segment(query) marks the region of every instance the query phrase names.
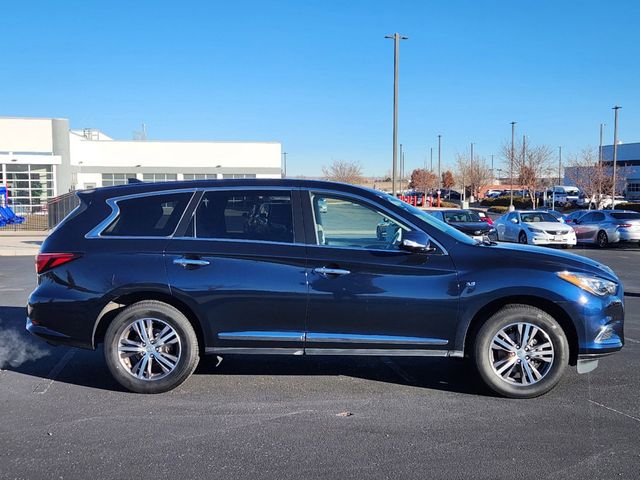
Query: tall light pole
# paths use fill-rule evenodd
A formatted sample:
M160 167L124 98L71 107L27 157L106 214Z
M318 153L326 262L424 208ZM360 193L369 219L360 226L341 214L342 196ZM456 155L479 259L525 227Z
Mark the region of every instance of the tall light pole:
M394 40L394 85L393 130L393 155L392 178L392 187L393 191L391 195L396 196L397 155L397 143L398 121L398 98L399 64L399 48L400 40L406 40L408 37L395 33L394 34L385 36L385 38L389 38Z
M513 171L515 151L515 126L517 122L511 122L512 130L511 141L510 164L510 202L509 211L514 211L515 209L513 203Z
M559 159L558 170L558 185L561 185L562 183L561 177L562 167L562 146L559 146L558 148L559 154L558 161Z
M597 206L601 200L602 196L602 189L603 167L603 132L605 124L600 122L599 148L597 176L598 180L598 195ZM589 206L592 205L590 201Z
M438 185L441 185L442 180L441 169L441 139L442 135L440 133L438 136Z
M491 158L491 168L492 182L495 181L494 163L494 156L492 153Z
M613 156L613 167L612 190L612 203L611 208L614 209L615 205L616 180L617 158L618 131L618 111L621 107L617 105L613 107L614 113L614 133Z
M283 152L282 154L283 158L283 177L286 178L287 174L287 152Z

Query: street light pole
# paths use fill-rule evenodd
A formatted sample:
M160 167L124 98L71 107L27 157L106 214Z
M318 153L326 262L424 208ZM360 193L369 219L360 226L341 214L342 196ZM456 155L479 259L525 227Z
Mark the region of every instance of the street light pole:
M471 141L470 148L470 161L469 165L470 181L473 181L473 170L474 150L473 152L474 147L474 143L472 142ZM472 183L471 186L471 199L472 203L475 200L474 195L474 187Z
M399 60L399 48L400 40L406 40L408 37L395 33L394 34L385 36L385 38L394 39L394 86L393 119L393 155L392 178L392 195L396 196L397 155L397 144L398 122L398 102Z
M597 177L598 179L598 195L597 206L601 200L602 196L602 189L603 167L602 163L603 159L603 130L605 125L607 124L601 123L600 124L599 148L598 163ZM592 203L590 201L589 205Z
M399 149L399 189L402 194L403 188L403 161L404 157L403 150L403 146L404 145L400 144Z
M614 133L613 156L613 167L612 190L612 201L611 208L614 209L615 205L616 180L617 166L617 155L618 133L618 111L621 107L617 105L613 107L614 112Z
M513 203L513 167L515 152L515 126L517 122L511 122L512 130L511 146L510 159L510 202L509 211L514 211L515 209Z
M441 139L442 135L440 133L438 136L438 185L441 185L442 180L441 169Z
M430 147L430 170L433 174L433 147Z
M558 185L561 185L562 183L561 177L562 167L562 146L560 146L558 147L559 151L559 158L558 177Z

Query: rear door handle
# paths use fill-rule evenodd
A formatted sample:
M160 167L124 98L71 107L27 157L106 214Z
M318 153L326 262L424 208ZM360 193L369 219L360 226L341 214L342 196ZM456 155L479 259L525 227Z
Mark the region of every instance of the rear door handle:
M349 270L333 268L321 267L313 269L313 273L324 275L338 275L338 276L350 274L351 273Z
M181 257L182 258L177 258L173 260L173 264L179 265L183 267L192 266L206 266L210 264L210 262L206 260L198 259L192 259Z

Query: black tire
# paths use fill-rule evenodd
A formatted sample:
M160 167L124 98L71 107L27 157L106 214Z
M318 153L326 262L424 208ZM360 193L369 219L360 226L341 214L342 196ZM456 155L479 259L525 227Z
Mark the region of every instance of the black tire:
M199 360L199 350L197 337L192 326L184 314L174 307L163 302L152 300L146 300L131 305L125 308L113 319L106 332L104 342L104 352L107 365L114 378L125 388L133 392L150 394L166 392L176 387L185 381L195 369ZM135 376L131 371L137 359L147 354L154 358L154 354L158 358L158 353L147 350L140 354L133 354L123 361L118 350L123 333L128 330L133 332L132 325L137 321L142 319L153 319L160 325L168 326L172 329L179 341L165 347L175 349L169 354L174 354L177 359L173 368L167 374L159 360L155 360L155 369L159 378L140 379ZM147 362L153 367L153 360ZM131 368L126 367L128 361Z
M518 243L523 244L527 244L528 242L526 233L523 231L519 232Z
M606 232L602 230L598 232L596 240L596 243L599 248L606 248L608 245L608 237L606 233Z
M492 390L502 396L519 399L532 398L542 395L552 389L560 380L565 370L569 360L569 345L565 334L560 325L547 313L537 308L528 305L514 304L505 306L486 321L481 327L475 337L473 348L473 359L477 370L484 383ZM545 368L543 376L534 383L524 384L509 381L503 378L493 366L493 352L491 347L494 337L504 328L510 328L517 323L528 323L538 328L547 335L553 347L553 357L551 362L537 364L540 371ZM512 371L520 369L522 379L525 374L523 360L519 360ZM514 361L521 357L512 354ZM524 355L524 349L519 351ZM517 370L513 374L518 376Z

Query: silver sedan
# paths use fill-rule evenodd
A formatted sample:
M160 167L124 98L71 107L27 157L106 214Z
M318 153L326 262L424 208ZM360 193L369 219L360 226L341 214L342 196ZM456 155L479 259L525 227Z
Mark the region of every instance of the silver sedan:
M622 211L598 210L589 212L575 220L572 225L576 233L577 243L588 243L595 244L600 247L606 247L609 243L628 242L640 242L640 213L629 211Z

